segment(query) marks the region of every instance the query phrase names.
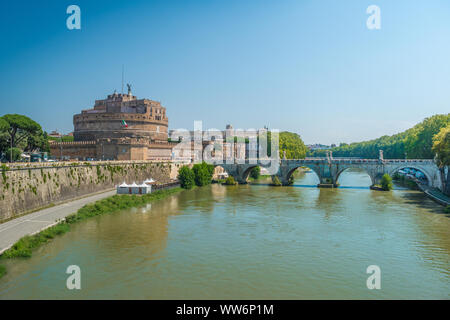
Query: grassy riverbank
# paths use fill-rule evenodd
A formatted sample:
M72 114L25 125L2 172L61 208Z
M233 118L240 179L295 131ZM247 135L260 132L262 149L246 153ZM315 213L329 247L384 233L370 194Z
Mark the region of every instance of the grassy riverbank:
M162 199L166 197L184 190L180 188L172 188L174 189L161 190L140 196L136 195L115 195L95 202L87 205L81 208L74 214L68 216L63 221L34 235L23 237L1 255L0 260L15 258L24 258L31 257L32 251L43 244L48 242L52 239L69 231L72 224L82 221L91 217L115 212L134 207L141 207L151 202ZM6 268L0 264L0 279L6 272Z

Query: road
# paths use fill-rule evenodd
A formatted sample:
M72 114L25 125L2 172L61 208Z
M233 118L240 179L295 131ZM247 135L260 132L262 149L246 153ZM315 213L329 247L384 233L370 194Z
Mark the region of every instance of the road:
M74 213L79 209L85 205L113 195L117 192L114 190L108 190L108 191L79 199L37 211L7 222L0 224L0 254L9 248L23 236L34 234L55 224L57 220L62 219L69 215Z

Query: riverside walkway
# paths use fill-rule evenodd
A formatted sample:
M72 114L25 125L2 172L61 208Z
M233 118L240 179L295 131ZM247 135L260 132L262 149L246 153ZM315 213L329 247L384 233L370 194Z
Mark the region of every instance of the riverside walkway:
M34 212L7 222L0 224L0 254L1 254L21 238L27 235L31 235L39 232L51 226L56 224L59 220L63 219L69 215L74 213L79 209L85 205L116 194L116 190L111 190L110 190L86 197L85 197L61 204Z

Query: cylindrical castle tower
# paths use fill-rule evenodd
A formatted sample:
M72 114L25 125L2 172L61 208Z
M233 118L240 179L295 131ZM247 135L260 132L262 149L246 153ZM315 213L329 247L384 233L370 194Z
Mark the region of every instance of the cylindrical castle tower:
M159 102L147 99L138 99L134 96L130 94L120 94L116 93L108 95L107 99L95 101L94 109L83 110L80 114L74 115L74 141L90 141L107 138L123 138L144 137L156 142L167 142L168 136L168 119L166 115L166 110Z

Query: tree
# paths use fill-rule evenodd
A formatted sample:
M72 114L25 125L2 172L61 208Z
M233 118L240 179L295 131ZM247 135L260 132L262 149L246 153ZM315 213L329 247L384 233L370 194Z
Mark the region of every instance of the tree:
M450 114L440 114L425 119L420 123L405 131L391 136L383 136L373 140L347 144L341 143L339 147L331 148L334 157L347 157L378 158L379 150L384 150L384 158L389 159L405 159L403 158L431 159L435 156L432 150L433 140L433 136L438 133L440 129L450 124ZM324 156L324 150L317 150L310 152L311 156Z
M381 188L385 191L387 191L392 190L393 186L392 181L392 179L389 174L384 174L382 177L380 184L381 184Z
M448 195L450 194L450 174L449 170L450 162L450 124L440 130L439 133L434 136L433 140L433 144L432 151L436 153L436 162L439 168L441 177L441 181L443 182L443 192ZM447 174L445 173L447 168Z
M49 152L50 148L47 134L48 133L44 132L43 133L36 135L32 135L28 137L26 146L25 147L24 151L31 152L35 152L33 151L39 150L43 152Z
M12 147L16 147L20 142L25 141L29 137L33 135L42 135L42 129L40 125L36 122L29 118L23 115L13 114L7 114L1 118L8 123L7 133L9 134L10 144Z
M193 171L187 166L183 166L179 169L178 178L178 179L180 182L181 187L185 189L190 189L194 186L195 182L194 179L195 177Z
M5 150L6 159L11 162L14 161L20 160L22 152L22 150L18 148L12 147L14 148L9 148ZM11 161L11 157L12 155L12 159Z
M252 168L250 172L250 177L254 179L258 179L260 176L260 168L261 167L257 166L253 168Z
M284 151L286 151L286 159L301 159L305 158L308 150L300 136L296 133L288 132L280 132L279 139L280 158L283 158L284 154Z
M211 183L214 167L213 165L208 165L207 163L203 162L200 164L195 164L192 169L192 170L194 174L195 184L198 186L203 186L207 185Z
M0 132L6 132L9 128L9 123L4 119L2 118L4 117L0 117Z

